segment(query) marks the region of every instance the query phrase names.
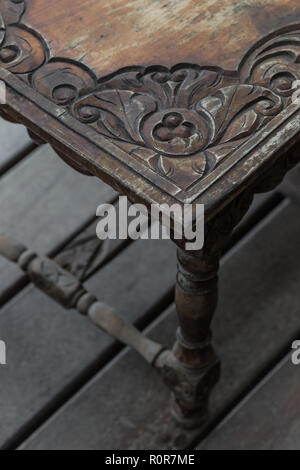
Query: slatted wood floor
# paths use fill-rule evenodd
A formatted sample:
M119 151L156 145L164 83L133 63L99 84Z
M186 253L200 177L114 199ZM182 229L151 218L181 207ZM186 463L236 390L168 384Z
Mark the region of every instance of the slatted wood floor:
M234 235L224 254L220 279L221 301L214 323L215 343L223 362L223 377L213 396L211 419L204 428L191 432L183 431L172 422L168 412L169 394L155 373L133 352L128 350L94 327L74 312L65 311L39 291L12 265L0 258L0 338L7 343L7 366L0 366L0 449L201 449L300 448L300 367L291 366L290 351L292 341L300 338L300 202L299 191L300 173L297 169L276 192L257 197L249 213ZM35 148L23 128L3 121L0 125L0 230L13 235L40 252L56 257L85 281L89 290L108 303L152 337L168 345L172 344L177 323L173 302L176 259L174 246L166 241L111 242L103 245L95 236L95 210L99 203L116 201L117 194L102 182L78 174L63 163L48 146Z

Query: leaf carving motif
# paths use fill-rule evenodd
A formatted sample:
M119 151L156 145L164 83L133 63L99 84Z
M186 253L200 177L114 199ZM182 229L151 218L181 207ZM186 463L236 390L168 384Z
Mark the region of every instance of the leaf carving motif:
M23 14L25 10L25 0L8 0L4 1L1 1L1 15L6 25L10 25L18 23L20 21Z
M72 109L73 115L82 121L90 124L99 132L109 137L151 149L157 153L156 169L161 174L185 189L203 176L207 166L207 155L203 152L217 144L240 141L259 129L283 109L283 98L266 87L236 83L221 88L222 78L215 71L213 81L217 86L208 93L207 81L197 82L195 68L185 68L177 72L177 81L181 76L181 82L174 82L174 76L168 74L164 81L160 73L157 82L157 73L142 75L138 72L132 73L127 82L123 76L118 90L114 79L97 91L76 101ZM192 95L187 94L183 84L185 80ZM204 75L201 70L197 76ZM208 75L212 80L212 71ZM123 89L126 84L127 90Z
M0 6L0 65L13 73L18 74L40 93L61 106L67 107L72 116L87 125L92 127L99 133L113 140L133 158L137 158L159 175L172 181L181 189L185 190L209 173L226 157L271 120L289 104L293 89L293 82L300 79L300 25L291 25L271 34L252 47L243 58L237 71L225 71L218 67L207 67L195 64L175 66L169 69L161 65L146 67L130 66L107 77L97 78L92 70L83 64L67 58L51 57L49 48L40 35L20 22L28 0L2 0Z
M46 56L46 48L43 40L29 28L20 23L21 18L25 10L25 0L6 0L1 2L0 23L0 65L14 73L21 74L25 74L33 71L39 67L44 63Z
M91 123L97 121L98 129L104 134L110 137L114 137L137 143L144 143L140 133L140 128L142 117L155 111L157 106L155 102L150 96L142 94L129 90L104 90L103 92L89 96L84 102L84 105L80 104L80 106L75 105L75 111L83 122Z

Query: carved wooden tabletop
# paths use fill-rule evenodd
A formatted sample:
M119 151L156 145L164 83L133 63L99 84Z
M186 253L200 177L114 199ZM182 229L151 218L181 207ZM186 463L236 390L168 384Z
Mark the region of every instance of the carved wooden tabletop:
M178 266L175 300L179 323L175 344L172 350L159 345L159 352L146 359L159 373L172 392L172 415L180 425L189 428L203 425L208 416L210 394L220 375L220 362L211 343L211 323L218 301L218 274L221 255L234 228L246 213L256 192L270 191L281 181L287 171L299 162L300 108L297 86L300 79L300 0L51 0L0 0L0 80L4 81L6 98L0 105L0 113L3 117L24 124L37 141L50 143L60 156L79 171L99 177L135 202L167 204L203 203L206 211L205 240L203 248L189 251L181 240L177 240ZM35 272L30 271L33 253L2 236L2 253L32 273L33 282L61 301L72 294L67 306L76 306L81 313L88 313L95 321L94 300L72 277L73 289L54 280L66 277L56 265L51 265L57 276L50 276L41 259ZM150 342L136 331L140 352ZM102 318L99 305L97 325L102 326L101 319L113 318L110 314ZM130 341L107 328L114 337L132 345ZM119 317L114 315L116 327L125 332ZM127 325L127 339L132 338L132 326ZM82 188L73 188L81 194Z
M204 202L208 216L212 215L275 162L278 157L299 139L300 105L292 102L293 82L300 79L300 7L299 0L207 0L199 2L194 0L51 0L0 0L0 78L7 83L7 104L1 111L26 126L33 132L52 145L64 159L81 171L96 175L134 200L147 203Z

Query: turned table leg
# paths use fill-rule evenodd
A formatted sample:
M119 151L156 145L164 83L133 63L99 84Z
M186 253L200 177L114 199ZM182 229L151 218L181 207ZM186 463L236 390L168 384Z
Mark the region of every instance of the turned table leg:
M203 252L189 252L178 248L178 270L176 290L176 307L180 325L177 331L177 338L173 352L184 377L180 389L174 392L173 415L184 425L193 425L207 418L209 397L213 388L220 376L220 362L215 353L211 341L211 322L217 305L218 293L218 279L219 259L218 255L208 255Z
M173 400L172 411L173 415L180 424L186 427L197 427L207 419L209 408L209 399L212 391L220 377L220 362L212 345L211 323L217 306L218 298L218 278L219 264L222 251L234 228L246 213L253 199L253 192L245 192L216 217L206 224L205 233L205 243L202 251L185 251L185 244L183 240L174 242L178 245L178 269L175 300L179 323L177 338L172 352L167 351L158 358L156 365L167 385L171 389Z

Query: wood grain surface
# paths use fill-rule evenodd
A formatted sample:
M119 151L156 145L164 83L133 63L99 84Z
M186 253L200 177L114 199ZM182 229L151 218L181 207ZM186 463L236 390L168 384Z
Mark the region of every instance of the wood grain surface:
M300 417L299 396L300 392L299 367L292 364L290 352L285 358L258 386L216 429L203 443L198 450L300 450L299 436L300 432Z
M24 444L23 448L102 448L123 447L127 449L185 447L199 440L197 432L184 433L171 423L168 406L169 394L155 373L146 366L134 352L126 352L120 357L115 356L119 349L112 339L95 328L74 312L66 312L31 285L20 291L14 290L15 297L0 310L0 337L8 342L8 369L1 368L0 415L0 448L13 448L31 436ZM109 248L104 266L91 262L90 254L96 243L90 238L96 231L92 224L84 231L85 222L95 213L88 210L99 199L107 201L116 194L96 180L77 175L60 162L50 148L42 147L2 175L0 185L0 229L10 230L34 248L48 252L57 251L69 238L70 242L57 258L78 273L93 274L86 283L89 289L142 327L156 318L149 331L157 341L171 344L177 322L174 308L161 315L170 300L174 277L175 256L170 243L135 243L120 253L117 242ZM246 238L227 254L221 279L222 302L214 324L215 342L224 362L223 378L213 397L214 419L226 413L266 372L299 334L299 268L298 264L299 209L284 202L266 218L278 198L262 195L257 197L251 210L234 237L235 243L250 231ZM267 445L286 448L298 447L298 416L294 405L297 401L297 368L292 377L290 368L270 383L263 397L259 398L241 421L239 414L231 429L227 428L223 439L229 447L237 429L243 428L245 420L252 425L244 439L244 448L257 444L257 437L268 434ZM4 289L15 285L19 272L1 260L0 271L1 298ZM295 170L280 189L294 197L299 187L299 171ZM2 123L2 135L7 136L7 146L13 149L17 141L21 154L26 155L27 140L7 133ZM277 426L282 417L286 432L269 434L270 426ZM257 416L265 413L266 419L262 424ZM266 407L266 400L273 405L270 411ZM283 387L285 383L290 385L288 394ZM119 296L114 292L118 284ZM104 403L109 395L109 405ZM31 433L43 424L36 433Z
M294 82L300 79L299 55L300 43L299 7L295 0L255 1L171 1L167 2L146 0L102 2L93 0L75 1L64 0L51 2L32 0L2 0L0 7L2 30L0 37L0 77L7 85L7 104L1 113L23 123L41 138L50 143L64 160L83 173L96 175L136 202L153 203L204 203L207 217L212 217L238 195L267 168L274 172L273 164L299 140L299 105L292 100Z
M299 329L299 299L298 295L300 278L298 237L300 228L297 208L285 202L272 213L225 257L220 282L222 299L214 323L214 343L223 360L222 378L212 395L212 409L211 422L231 408L272 365L274 360L284 351L288 351L292 340L297 337ZM22 447L31 450L54 449L130 449L141 450L190 448L200 431L186 432L174 424L169 412L169 393L155 372L150 369L136 353L127 350L98 374L27 441ZM148 335L165 344L172 344L170 333L175 332L177 324L174 309L169 309L152 324ZM256 441L255 426L252 426L246 442ZM263 423L263 411L260 415L260 425L263 433L268 423ZM296 394L291 389L289 394L293 399L293 406L297 406ZM297 378L298 368L294 373L294 383ZM285 416L292 414L286 409ZM283 383L277 393L285 387ZM284 401L280 410L286 405ZM273 409L276 416L275 404Z
M80 60L92 67L98 76L102 76L129 65L146 65L161 64L167 66L187 62L218 66L229 69L235 69L248 48L259 39L274 30L293 22L298 22L300 17L300 5L298 0L153 0L52 0L50 5L47 0L30 0L24 18L24 22L39 32L50 42L53 55Z

